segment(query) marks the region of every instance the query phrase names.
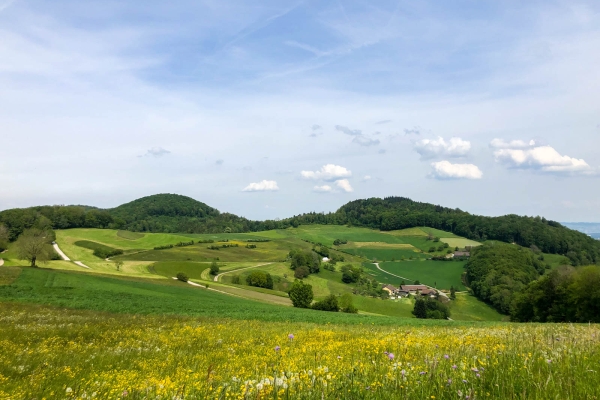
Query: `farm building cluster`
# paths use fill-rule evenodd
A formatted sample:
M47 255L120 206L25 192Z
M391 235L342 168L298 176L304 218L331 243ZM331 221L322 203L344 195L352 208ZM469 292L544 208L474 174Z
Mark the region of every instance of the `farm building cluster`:
M387 284L382 287L382 289L388 292L391 299L407 297L410 295L415 296L419 295L424 296L435 297L440 292L435 289L429 287L425 285L401 285L399 288L389 284Z

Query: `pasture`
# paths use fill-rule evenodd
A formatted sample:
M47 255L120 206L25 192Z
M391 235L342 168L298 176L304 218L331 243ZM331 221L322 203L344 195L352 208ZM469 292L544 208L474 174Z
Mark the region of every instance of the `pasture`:
M424 284L444 290L449 290L452 285L458 290L465 290L461 277L464 270L465 261L440 261L425 260L421 261L387 262L379 264L382 269L396 275L408 278L412 281L417 280Z
M60 309L13 303L0 307L0 398L97 398L276 399L466 399L492 398L499 399L596 399L600 376L595 372L600 361L600 328L596 325L534 325L480 324L468 326L450 322L427 326L391 326L319 324L289 321L267 323L253 319L201 318L103 313ZM351 316L369 322L369 317Z

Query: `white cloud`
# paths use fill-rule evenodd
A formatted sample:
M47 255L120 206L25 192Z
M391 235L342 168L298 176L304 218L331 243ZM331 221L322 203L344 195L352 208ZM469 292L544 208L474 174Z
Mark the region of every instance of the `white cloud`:
M342 178L350 177L352 175L351 171L344 167L332 164L327 164L322 167L319 171L301 171L302 177L306 179L312 179L329 181L333 181Z
M467 155L471 148L471 143L456 137L452 138L447 143L441 136L436 139L423 139L415 142L414 149L421 155L423 159L428 159L438 157L461 157Z
M251 183L246 187L241 191L243 191L247 192L268 191L277 191L280 189L279 188L276 181L262 180L261 182L255 183Z
M353 189L350 183L347 179L340 179L342 180L337 180L335 183L337 187L346 192L353 192Z
M161 147L154 147L150 149L142 156L144 156L161 157L165 155L170 153L171 152Z
M312 191L324 193L325 192L332 192L332 187L328 185L325 185L321 186L315 186Z
M492 140L490 144L491 147L497 149L524 149L534 147L536 143L533 139L528 142L521 140L517 140L507 141L497 138Z
M365 175L362 180L363 181L367 181L372 179L373 178L369 175Z
M432 164L433 170L430 176L436 179L481 179L483 174L481 170L475 164L453 164L445 160L438 162L433 162Z
M592 169L586 161L559 154L555 149L550 146L540 146L527 149L509 148L502 148L495 151L494 154L496 161L506 165L511 168L526 169L534 169L550 173L570 173L593 174Z

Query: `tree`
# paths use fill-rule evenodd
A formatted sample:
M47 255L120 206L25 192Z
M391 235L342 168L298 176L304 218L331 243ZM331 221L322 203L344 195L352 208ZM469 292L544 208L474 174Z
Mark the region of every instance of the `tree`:
M338 302L339 307L342 312L347 313L356 313L358 312L357 308L353 305L353 301L352 296L350 293L344 293L343 295L339 297Z
M414 283L414 285L420 285L421 284L419 280L415 280Z
M210 269L210 274L213 275L218 275L219 271L220 270L217 262L215 261L214 260L211 264Z
M313 300L314 295L313 294L312 286L308 284L304 284L301 280L295 280L290 289L288 294L292 302L294 307L303 308L309 308Z
M317 302L310 307L313 309L323 311L338 312L339 310L338 300L336 296L332 294L331 294L322 300Z
M0 252L5 251L8 246L9 238L9 234L8 229L5 225L1 224L0 225Z
M20 259L29 261L32 267L36 267L38 261L43 263L49 261L52 257L53 253L53 249L50 243L52 240L53 236L47 231L35 228L25 230L17 240L16 243L17 252Z
M246 283L250 286L265 288L269 289L273 289L273 280L270 274L263 271L254 271L246 277Z
M298 279L302 279L306 277L310 274L310 272L307 267L303 266L299 266L301 267L297 267L294 271L294 277Z
M189 278L188 277L185 273L181 272L178 272L176 276L177 279L183 282L188 282Z
M424 300L420 298L418 298L415 303L414 308L412 312L414 314L416 318L425 319L427 318L427 307Z
M454 287L452 286L451 285L450 292L450 299L455 300L456 298L456 291Z
M123 265L123 262L119 260L117 261L115 261L116 270L119 272Z

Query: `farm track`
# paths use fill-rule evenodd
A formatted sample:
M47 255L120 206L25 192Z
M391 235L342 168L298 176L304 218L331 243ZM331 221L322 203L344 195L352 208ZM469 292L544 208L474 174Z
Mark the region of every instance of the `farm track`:
M69 257L67 257L65 253L59 248L58 244L54 243L53 246L53 247L55 250L63 260L67 261L71 261Z
M213 279L214 282L218 282L219 278L223 275L226 274L240 271L252 268L256 268L262 266L273 264L273 262L268 262L270 263L265 263L253 266L241 268L239 269L228 271L221 273L215 276Z

